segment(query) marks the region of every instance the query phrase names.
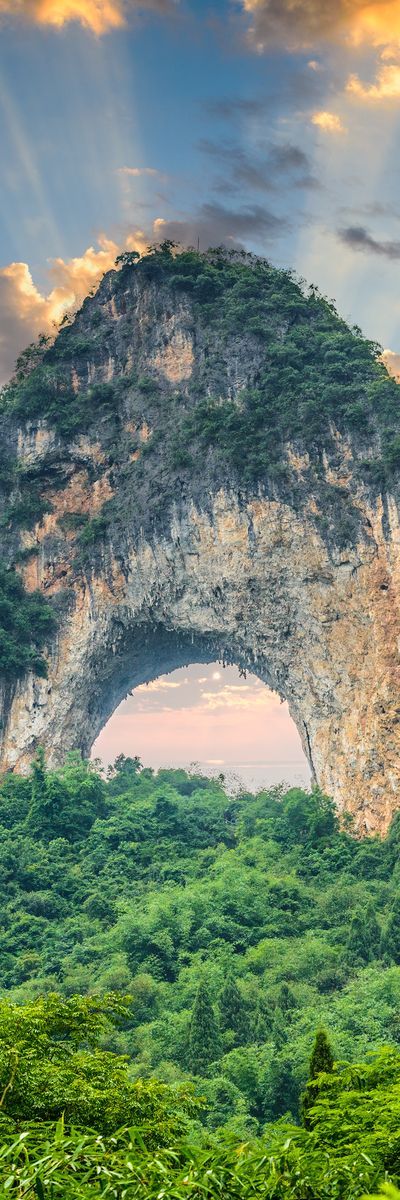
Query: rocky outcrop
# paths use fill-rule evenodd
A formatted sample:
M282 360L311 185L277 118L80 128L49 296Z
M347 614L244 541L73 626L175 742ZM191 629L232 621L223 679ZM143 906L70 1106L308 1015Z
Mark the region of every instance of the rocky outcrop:
M251 334L215 346L186 296L172 297L170 287L130 278L123 290L115 274L108 277L68 334L80 344L63 367L76 395L93 386L116 383L112 409L103 408L101 396L84 428L68 437L47 419L4 418L7 439L28 479L39 479L46 510L29 528L15 529L11 519L5 529L3 552L10 562L18 561L27 590L41 589L58 611L58 632L48 650L48 679L29 675L3 690L1 768L26 769L38 744L43 745L50 763L57 764L72 747L88 753L102 726L129 689L193 661L223 660L253 671L288 703L316 782L353 816L360 832L384 831L400 801L400 535L398 501L394 493L372 491L355 471L355 445L345 432L334 429L314 479L312 453L293 441L285 447L287 474L283 483L245 485L211 453L201 461L185 461L186 447L174 444L175 466L168 449L177 432L176 412L188 412L200 388L238 398L257 370L259 347ZM323 499L333 487L341 495L340 522L344 509L351 514L353 536L340 539L330 510L323 512ZM94 313L98 313L89 353L83 335L91 331Z

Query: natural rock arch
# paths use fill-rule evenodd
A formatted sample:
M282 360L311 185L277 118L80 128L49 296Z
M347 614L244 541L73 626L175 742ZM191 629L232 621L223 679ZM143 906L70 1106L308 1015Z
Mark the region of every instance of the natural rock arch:
M399 648L400 538L396 485L374 488L361 475L367 441L376 458L379 435L369 429L356 437L332 420L328 437L313 433L311 446L300 432L284 441L285 472L263 467L263 479L250 479L223 457L224 431L205 444L193 424L205 393L219 398L206 413L235 429L236 405L253 404L262 357L259 329L216 335L214 322L197 309L192 293L170 277L172 257L166 249L140 271L130 262L109 276L38 367L14 388L3 418L4 438L18 458L19 474L8 487L15 510L20 502L21 472L41 510L38 520L24 518L21 526L9 508L3 542L3 556L21 572L27 591L38 589L57 609L58 628L48 647L48 678L29 673L3 683L1 767L26 769L38 744L44 746L50 763L58 763L71 747L87 753L115 707L133 686L190 662L222 659L253 671L287 701L316 782L354 815L360 831L384 830L400 799L399 740ZM192 255L203 276L211 268L258 274L258 263ZM44 398L50 387L47 418L34 414L37 392ZM52 392L63 405L61 420L54 415ZM253 400L241 399L251 385ZM242 451L249 462L253 443ZM263 288L270 268L264 265ZM254 442L258 455L262 434Z

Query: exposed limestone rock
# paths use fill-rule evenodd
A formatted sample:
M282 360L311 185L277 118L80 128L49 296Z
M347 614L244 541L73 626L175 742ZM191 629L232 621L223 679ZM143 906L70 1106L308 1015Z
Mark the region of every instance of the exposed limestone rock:
M85 433L65 441L42 421L23 426L7 422L7 437L22 462L42 469L42 491L49 509L33 529L5 533L4 551L12 562L18 548L35 551L20 567L27 589L41 588L60 613L58 635L48 653L49 679L28 676L1 694L3 721L1 767L26 769L39 743L55 765L71 747L87 753L112 711L131 688L189 662L219 659L250 669L287 700L316 782L355 817L359 832L384 831L400 801L400 532L398 502L393 495L373 496L354 473L354 447L337 429L323 460L323 483L339 490L356 521L352 543L344 545L320 524L324 493L312 484L310 455L294 444L285 451L292 481L288 488L240 487L229 473L207 461L171 472L163 451L177 403L189 408L195 386L216 391L224 378L224 395L240 396L240 388L254 377L260 352L254 339L231 339L215 358L186 298L172 304L170 292L150 284L121 292L111 275L104 283L97 299L107 335L99 339L92 357L83 354L74 361L74 389L115 377L127 381L111 418L96 413ZM98 518L108 516L99 542L80 533L79 518ZM156 456L149 454L153 429L160 436ZM90 306L77 328L90 325ZM132 363L137 373L131 384Z

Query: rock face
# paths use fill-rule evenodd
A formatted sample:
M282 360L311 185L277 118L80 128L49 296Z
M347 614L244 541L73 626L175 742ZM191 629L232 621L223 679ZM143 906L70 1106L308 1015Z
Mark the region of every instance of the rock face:
M86 754L116 705L135 686L190 662L223 660L251 670L288 702L316 782L353 816L360 832L384 831L400 801L400 529L397 491L370 489L356 469L358 449L348 433L333 426L315 472L312 452L296 441L285 444L287 474L282 481L246 483L211 450L191 458L182 442L186 419L202 390L240 403L241 391L255 379L260 353L257 335L236 333L217 344L211 326L198 318L189 295L174 292L169 283L136 274L133 268L107 276L94 299L86 303L72 328L60 336L56 358L73 396L88 396L81 424L68 435L50 418L4 414L2 435L19 462L19 480L36 481L44 509L39 519L16 526L11 517L3 527L3 555L9 563L17 563L28 591L39 588L58 610L58 632L48 649L48 679L29 674L2 687L1 768L27 769L38 744L44 746L49 763L58 764L72 747ZM334 488L352 521L351 536L340 537L330 508L321 509Z

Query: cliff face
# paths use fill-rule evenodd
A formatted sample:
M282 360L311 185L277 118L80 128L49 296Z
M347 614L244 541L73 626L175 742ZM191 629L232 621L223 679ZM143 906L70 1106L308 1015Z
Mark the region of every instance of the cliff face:
M9 457L19 463L9 483L2 532L2 556L8 564L16 564L28 592L38 589L54 606L59 626L48 647L48 678L29 673L3 682L1 767L26 769L38 744L44 745L49 762L55 764L73 747L88 753L103 724L130 688L188 662L222 659L252 670L287 701L317 782L344 808L353 813L360 832L384 831L400 801L400 542L398 498L395 483L372 487L361 466L378 452L379 434L371 427L354 435L329 418L327 435L281 437L278 460L249 477L251 446L243 445L243 468L222 452L227 425L243 407L244 389L258 389L266 349L258 330L236 328L223 335L208 311L197 307L189 290L128 265L106 277L98 292L45 357L35 385L35 370L23 384L26 413L13 395L3 415L3 438ZM201 425L200 441L195 417L206 396L212 399L212 435ZM19 516L24 488L30 514ZM262 432L255 429L254 445L258 454ZM36 415L34 409L47 406L47 417ZM61 418L54 414L54 387ZM224 418L215 435L215 416Z

